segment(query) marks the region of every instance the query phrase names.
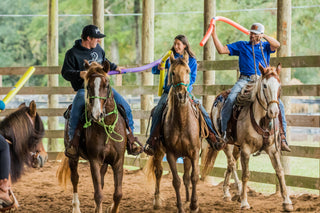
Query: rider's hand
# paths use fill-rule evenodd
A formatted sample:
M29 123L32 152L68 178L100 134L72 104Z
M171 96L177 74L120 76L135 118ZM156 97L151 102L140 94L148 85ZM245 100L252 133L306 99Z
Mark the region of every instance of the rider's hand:
M124 67L117 66L116 71L118 71L121 75L122 70L126 68Z
M85 77L87 73L87 71L80 71L80 77L83 79L85 79Z
M158 64L158 69L160 70L164 70L165 68L166 67L162 67L161 64L162 63Z

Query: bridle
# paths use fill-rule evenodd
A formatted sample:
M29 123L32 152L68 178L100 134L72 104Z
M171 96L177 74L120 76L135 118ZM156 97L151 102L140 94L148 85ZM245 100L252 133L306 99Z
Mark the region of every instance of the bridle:
M107 89L107 97L101 96L89 96L88 89L89 89L87 85L86 91L87 89L87 100L94 99L99 99L104 100L103 107L103 116L101 119L101 121L93 118L91 115L89 119L88 118L88 112L87 108L88 103L85 104L85 118L86 122L83 127L87 128L92 125L91 124L91 120L104 128L106 134L108 135L106 143L108 142L109 138L117 142L121 142L124 140L123 139L122 135L121 135L115 131L115 127L117 123L119 118L117 105L113 97L111 88L110 84L108 84ZM108 99L109 99L112 98L114 103L114 109L110 112L106 113L106 104ZM108 125L105 122L105 117L112 115L112 114L116 114L116 118L112 124ZM102 78L105 76L101 75L95 74L91 76L94 77L98 77ZM121 139L117 139L111 136L112 132L113 133L119 137Z

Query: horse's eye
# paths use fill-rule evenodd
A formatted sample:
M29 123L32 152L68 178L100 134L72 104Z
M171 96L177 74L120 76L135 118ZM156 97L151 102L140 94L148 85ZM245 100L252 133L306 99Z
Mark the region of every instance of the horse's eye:
M173 71L172 73L173 77L175 74Z
M263 86L266 90L267 86L266 83L265 85L264 83Z

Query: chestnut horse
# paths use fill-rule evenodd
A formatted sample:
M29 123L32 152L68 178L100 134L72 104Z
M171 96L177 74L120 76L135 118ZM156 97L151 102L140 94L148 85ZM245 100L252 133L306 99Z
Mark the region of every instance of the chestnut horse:
M233 141L228 141L232 144L228 144L224 150L228 160L228 164L223 186L224 196L227 200L231 198L229 190L229 181L232 173L234 176L241 202L241 209L249 209L250 206L247 200L247 184L249 180L249 163L250 155L254 153L260 154L262 150L268 154L279 181L283 202L283 207L285 211L292 211L293 207L287 189L283 169L280 160L280 154L279 123L278 117L279 111L279 100L281 84L279 76L281 69L280 63L277 67L271 67L263 68L259 63L259 68L262 75L256 82L250 83L250 87L245 87L242 91L240 96L238 95L237 101L241 100L241 96L248 98L249 104L245 104L236 119L231 119L229 123L236 122L236 126L232 129ZM215 128L219 133L220 113L224 99L220 94L216 99L212 108L211 117ZM208 154L205 163L205 168L209 168L209 164L213 165L216 157L216 151L211 149ZM236 161L241 156L242 180L242 189L236 171ZM249 90L253 91L250 93L243 92Z
M170 62L171 64L168 75L168 84L172 86L168 95L168 105L163 124L163 135L164 137L162 143L153 156L149 158L146 168L147 175L156 179L154 199L154 209L158 209L161 205L160 194L160 183L163 170L162 161L165 153L167 158L173 178L173 184L176 194L178 212L180 213L185 212L181 200L180 189L181 181L178 175L176 164L177 159L180 157L184 157L184 171L183 180L186 192L186 202L190 201L189 187L190 181L190 170L192 166L191 177L192 189L190 207L191 212L196 212L199 210L198 201L196 190L196 186L199 178L199 159L200 141L199 132L200 130L199 121L193 109L187 89L189 82L190 69L188 65L188 54L185 53L183 58L174 59L173 55L170 56Z
M90 66L86 60L85 62L88 70L85 78L86 100L85 112L86 122L86 127L80 132L79 155L83 158L89 161L94 188L94 198L96 206L95 212L102 213L102 206L104 181L104 177L107 171L108 165L112 167L114 178L114 186L113 203L106 211L114 213L119 212L119 206L122 196L122 188L123 172L124 156L127 142L126 131L126 124L124 119L119 113L114 99L109 77L107 73L109 70L109 63L105 63L104 67L93 61ZM58 169L57 174L60 183L66 184L66 180L70 178L70 172L66 172L71 168L71 180L73 187L73 213L80 213L80 204L78 196L78 187L79 175L77 170L79 157L75 159L65 157L61 164L60 168ZM65 131L65 143L68 142L68 120L66 120Z
M11 160L10 176L12 183L16 182L20 178L24 171L25 165L30 166L32 165L30 154L31 152L35 152L40 143L42 145L42 139L45 132L42 120L41 119L36 110L36 103L32 100L29 105L21 104L18 109L3 119L0 123L0 133L7 141L9 143ZM16 199L15 201L15 206L18 206ZM3 207L0 211L4 211Z

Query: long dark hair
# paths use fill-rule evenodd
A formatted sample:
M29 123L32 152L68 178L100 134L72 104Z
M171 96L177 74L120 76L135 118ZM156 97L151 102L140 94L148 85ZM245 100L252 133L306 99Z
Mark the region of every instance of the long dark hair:
M186 36L184 35L178 35L174 38L180 40L185 46L186 44L185 52L186 50L189 55L190 56L194 58L196 58L195 54L194 53L191 49L190 45ZM173 45L171 49L175 54L176 52L174 48L174 46Z

